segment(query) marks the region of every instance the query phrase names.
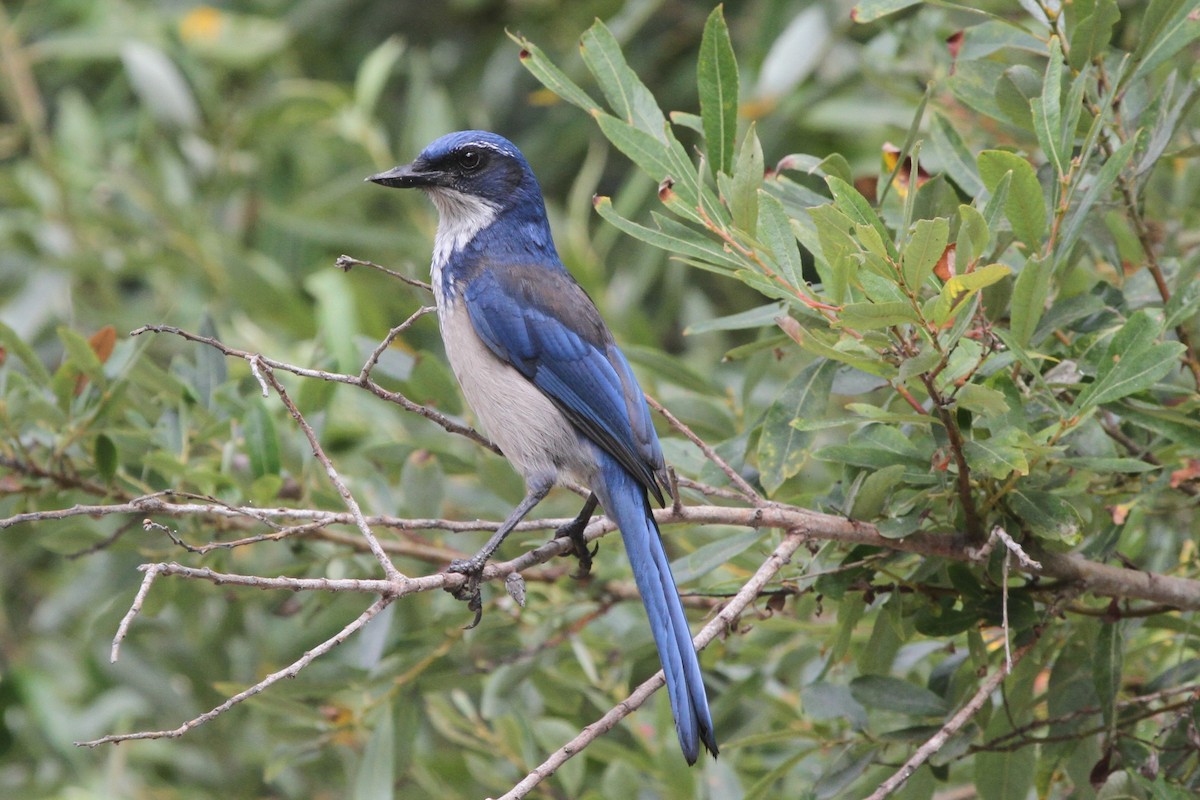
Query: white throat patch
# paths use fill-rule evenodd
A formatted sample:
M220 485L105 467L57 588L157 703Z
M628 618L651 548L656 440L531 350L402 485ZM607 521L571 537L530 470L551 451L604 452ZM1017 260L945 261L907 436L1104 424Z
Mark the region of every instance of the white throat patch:
M443 187L429 188L427 193L439 212L439 220L435 237L432 265L432 275L435 288L440 282L440 273L452 254L466 245L481 231L494 221L499 210L499 206L481 198Z

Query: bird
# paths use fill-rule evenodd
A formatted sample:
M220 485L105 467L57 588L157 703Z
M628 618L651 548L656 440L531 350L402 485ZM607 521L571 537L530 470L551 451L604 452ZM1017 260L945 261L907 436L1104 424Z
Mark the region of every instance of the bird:
M591 562L582 533L598 503L620 529L662 666L681 751L689 766L697 762L701 743L715 758L718 748L699 661L649 497L662 504L671 489L663 454L640 384L593 301L564 266L554 243L539 182L527 160L510 140L489 131L467 130L445 134L431 143L411 162L365 178L385 187L422 189L438 212L431 267L431 284L447 358L470 408L496 445L525 480L526 495L478 553L447 568L466 577L458 596L475 612L474 627L483 611L479 586L484 567L505 537L556 485L574 482L591 490L578 517L555 533L571 539L583 573Z

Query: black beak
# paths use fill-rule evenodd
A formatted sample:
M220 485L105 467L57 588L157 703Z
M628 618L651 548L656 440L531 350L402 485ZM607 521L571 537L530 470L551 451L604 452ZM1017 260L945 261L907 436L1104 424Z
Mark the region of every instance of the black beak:
M415 163L398 166L390 170L367 177L365 180L389 187L398 188L416 188L434 185L439 181L440 173L433 171L422 171L419 164Z

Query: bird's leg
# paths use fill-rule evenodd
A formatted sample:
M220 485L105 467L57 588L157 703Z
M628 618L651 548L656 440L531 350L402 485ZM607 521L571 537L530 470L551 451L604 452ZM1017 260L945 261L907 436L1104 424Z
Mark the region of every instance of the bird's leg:
M572 550L579 562L579 569L572 577L579 579L586 577L590 571L593 557L599 549L599 544L590 550L584 537L584 532L598 504L598 499L594 493L590 493L582 509L574 520L556 529L554 538L568 538L572 543Z
M545 480L529 486L525 497L504 521L483 547L469 559L458 559L451 562L447 568L448 572L465 575L466 581L457 589L452 591L453 597L467 602L469 610L473 611L475 615L472 623L465 628L472 629L480 622L482 614L482 606L480 582L486 563L513 529L549 492L553 485L553 480Z

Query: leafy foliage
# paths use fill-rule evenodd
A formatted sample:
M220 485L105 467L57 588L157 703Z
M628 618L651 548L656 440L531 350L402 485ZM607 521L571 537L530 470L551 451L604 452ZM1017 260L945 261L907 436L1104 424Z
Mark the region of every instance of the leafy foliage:
M1195 3L1172 0L1123 7L1112 0L970 9L902 0L863 0L852 13L766 1L727 9L583 3L505 6L521 58L486 10L467 3L419 12L386 4L339 14L265 4L176 12L65 0L0 8L3 95L12 120L1 128L0 518L118 504L153 493L232 508L344 509L301 432L244 361L171 337L124 333L161 320L282 360L354 377L390 327L429 300L422 290L358 268L346 276L328 268L340 251L400 264L421 276L434 218L420 199L370 192L359 180L453 127L495 127L520 143L544 181L564 259L604 310L649 390L770 501L848 515L898 546L819 544L780 572L741 623L703 653L723 755L690 772L677 757L665 698L645 707L558 770L551 791L566 796L865 797L961 709L999 662L1005 636L1028 651L994 695L912 775L898 797L931 797L946 786L975 785L981 797L1185 797L1197 790L1195 633L1189 613L1009 573L1001 544L983 564L948 558L1003 528L1037 559L1072 553L1171 577L1196 579L1196 495L1200 488L1199 231ZM139 584L138 563L177 560L229 573L331 578L379 576L351 526L286 530L245 514L97 513L0 528L0 783L11 796L134 797L493 795L506 789L653 671L656 657L618 550L606 542L589 584L531 569L527 608L492 602L480 628L464 636L465 609L437 592L399 599L347 644L237 709L174 740L81 751L70 743L118 730L177 726L300 656L363 612L364 599L346 594L257 592L160 577L112 666L109 641ZM411 520L501 518L521 495L520 481L494 453L354 386L296 377L287 386L367 512ZM712 525L665 529L688 602L713 611L762 564L776 533ZM383 390L468 422L430 320L418 319L383 350L373 375ZM434 573L476 540L403 528L381 533L405 574ZM716 464L664 426L666 456L691 485L732 485ZM546 501L545 515L571 516L577 501L563 493ZM917 556L905 543L945 542L943 555ZM543 543L541 531L514 538L513 551Z

